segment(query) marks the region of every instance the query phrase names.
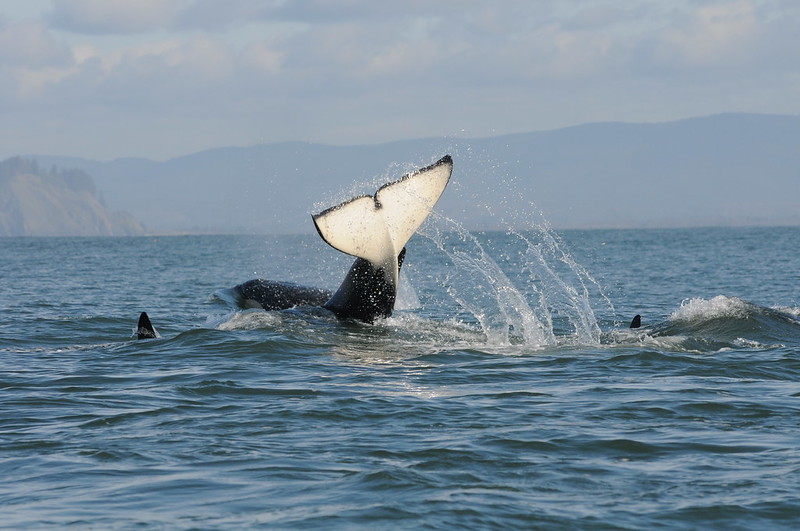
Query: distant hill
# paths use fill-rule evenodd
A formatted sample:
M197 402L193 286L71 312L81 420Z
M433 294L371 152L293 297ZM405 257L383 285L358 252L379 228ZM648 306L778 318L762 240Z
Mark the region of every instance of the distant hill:
M120 213L109 213L98 196L93 179L82 170L59 170L55 168L48 171L41 169L36 161L16 157L0 162L0 236L93 236L142 234L144 230L141 224L128 214Z
M726 114L664 123L643 124L595 123L555 130L476 139L433 138L363 146L331 146L296 142L213 149L161 162L142 159L120 159L108 162L38 156L40 162L81 168L93 174L108 203L114 208L131 212L152 228L168 231L314 232L308 214L355 193L372 193L375 185L450 153L456 162L452 182L437 209L471 228L496 228L505 222L524 227L535 203L555 227L671 227L709 225L800 225L800 116Z

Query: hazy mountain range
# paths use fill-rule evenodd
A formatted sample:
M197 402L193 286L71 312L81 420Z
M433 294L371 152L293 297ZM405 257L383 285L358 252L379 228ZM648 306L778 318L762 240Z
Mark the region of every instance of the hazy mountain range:
M93 179L83 171L78 169L62 170L56 169L44 170L34 161L16 157L0 162L0 236L114 236L144 234L144 227L129 214L108 211L97 193Z
M376 186L447 154L453 155L455 166L452 181L440 204L439 211L471 228L497 228L506 222L523 228L538 207L555 227L663 227L709 225L800 225L800 116L726 114L656 124L596 123L555 130L475 139L437 138L402 141L378 145L348 146L319 145L297 142L212 149L164 161L119 159L107 162L63 157L27 155L46 167L78 168L93 176L110 210L130 212L152 232L314 232L308 214L359 193L372 193Z

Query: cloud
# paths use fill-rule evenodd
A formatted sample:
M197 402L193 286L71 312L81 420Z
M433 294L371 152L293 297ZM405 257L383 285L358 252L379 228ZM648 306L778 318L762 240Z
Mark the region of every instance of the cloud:
M457 16L459 12L470 11L478 3L474 1L441 0L437 2L427 2L423 0L408 0L404 2L373 2L366 0L307 0L300 2L272 2L260 12L263 17L320 25L339 24L345 22L369 23L379 21L396 21L402 23L410 18L427 17Z
M688 23L667 29L662 35L660 48L658 52L662 61L669 63L673 62L690 67L703 67L741 63L750 58L750 52L758 38L762 25L759 20L754 2L747 0L735 1L737 2L717 3L697 6L689 16Z
M285 52L281 51L275 47L268 41L260 41L249 44L242 52L242 62L245 66L253 69L254 73L272 74L276 74L282 70L285 58Z
M263 10L264 3L269 6L270 2L247 0L227 0L223 2L216 0L195 0L184 4L177 12L173 20L173 28L178 29L200 29L210 31L216 31L242 25L259 18L259 13Z
M112 53L100 53L92 49L83 49L83 61L60 83L49 87L48 99L70 105L74 109L87 111L95 107L104 107L107 113L123 116L127 113L138 113L137 121L147 115L168 114L188 105L200 105L209 98L217 99L221 87L226 86L232 78L235 65L233 53L228 45L198 34L186 39L168 39L137 44Z
M30 20L25 20L20 22L0 27L0 91L3 100L12 107L18 102L32 100L40 96L46 86L60 82L68 73L73 64L73 57L69 46L55 38L41 22Z
M78 33L99 34L131 34L145 32L167 27L172 23L178 11L186 3L178 0L147 0L125 1L93 0L61 0L55 2L52 10L46 17L54 28Z
M58 66L69 62L71 54L68 47L54 38L45 25L38 21L26 20L5 26L0 23L0 65L7 67L21 67L29 69Z
M226 3L212 0L60 0L39 20L0 25L0 105L6 116L18 115L53 132L86 136L85 145L111 145L114 136L126 136L115 153L163 156L223 144L293 139L339 143L377 142L416 136L463 133L473 136L553 127L600 119L657 120L723 111L800 112L796 94L800 79L800 4L781 0L679 1L668 5L646 1L510 1L499 4L475 0L376 2L361 0L232 0ZM10 132L16 126L7 118L0 133L17 144L38 142L36 135L27 140Z
M629 18L628 13L620 7L608 4L602 4L600 5L591 5L581 8L573 14L564 18L561 24L562 29L573 31L578 30L590 30L605 29Z

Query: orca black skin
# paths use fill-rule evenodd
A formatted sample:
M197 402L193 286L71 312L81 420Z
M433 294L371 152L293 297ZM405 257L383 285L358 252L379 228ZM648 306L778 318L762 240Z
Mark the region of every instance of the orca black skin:
M392 313L396 299L396 289L387 281L385 272L380 268L376 269L370 262L357 257L336 293L321 289L302 286L290 283L259 279L254 279L234 287L233 291L239 306L243 308L261 307L266 310L281 310L301 306L321 306L332 312L340 319L354 319L370 323L379 318L389 317ZM406 251L404 247L398 257L398 266L402 265Z
M372 323L378 318L385 318L391 316L396 299L396 287L387 282L385 272L381 269L375 269L371 263L361 258L357 258L337 291L323 306L341 318L350 318ZM402 263L407 249L403 248L398 257L398 270Z
M281 310L299 306L322 306L330 299L332 292L323 289L301 286L296 284L262 279L253 279L234 287L233 291L239 306L243 308L251 308L258 307L268 310Z
M137 339L150 339L157 338L157 334L146 312L141 312L137 326Z

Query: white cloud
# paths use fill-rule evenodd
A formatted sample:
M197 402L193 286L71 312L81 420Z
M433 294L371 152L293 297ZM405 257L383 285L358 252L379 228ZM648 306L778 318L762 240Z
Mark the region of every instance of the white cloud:
M716 3L697 6L690 15L688 24L670 28L663 33L659 55L667 62L676 61L683 65L694 67L703 67L739 63L750 58L750 52L759 36L762 25L758 19L754 2L747 0L741 0L734 2Z
M174 39L144 43L127 48L107 58L106 67L109 71L114 70L138 69L144 66L151 68L163 75L169 75L171 70L173 75L191 75L186 81L202 78L212 79L228 77L232 71L232 57L226 45L210 37L200 35L182 39Z
M800 3L752 0L659 3L641 0L536 1L511 0L501 4L475 0L384 2L353 0L287 2L280 0L189 0L165 1L61 0L41 20L20 21L0 27L0 106L7 120L0 128L14 128L10 115L47 124L54 137L59 123L83 129L87 145L111 146L114 136L126 136L114 154L167 156L215 145L291 139L342 143L384 141L406 137L465 132L473 136L560 126L597 119L657 120L723 111L800 112L796 94L800 64ZM20 151L42 151L34 134L29 139L0 131L0 137L34 144ZM170 136L169 122L184 133Z
M264 41L252 43L245 48L242 53L242 60L245 65L249 65L257 72L268 74L275 74L281 71L285 58L285 53L276 48L272 43Z
M73 60L70 48L55 38L41 22L30 20L24 20L0 28L0 83L3 87L4 100L13 106L15 101L29 101L41 95L46 86L60 82L69 72L73 65Z
M570 16L565 17L561 25L565 29L573 31L578 30L592 30L605 29L622 21L627 21L629 15L622 8L607 3L605 4L583 6Z
M0 23L0 65L26 68L31 69L42 67L50 67L64 64L70 60L70 49L53 37L44 24L38 21L30 20L25 20L20 22L4 26Z

